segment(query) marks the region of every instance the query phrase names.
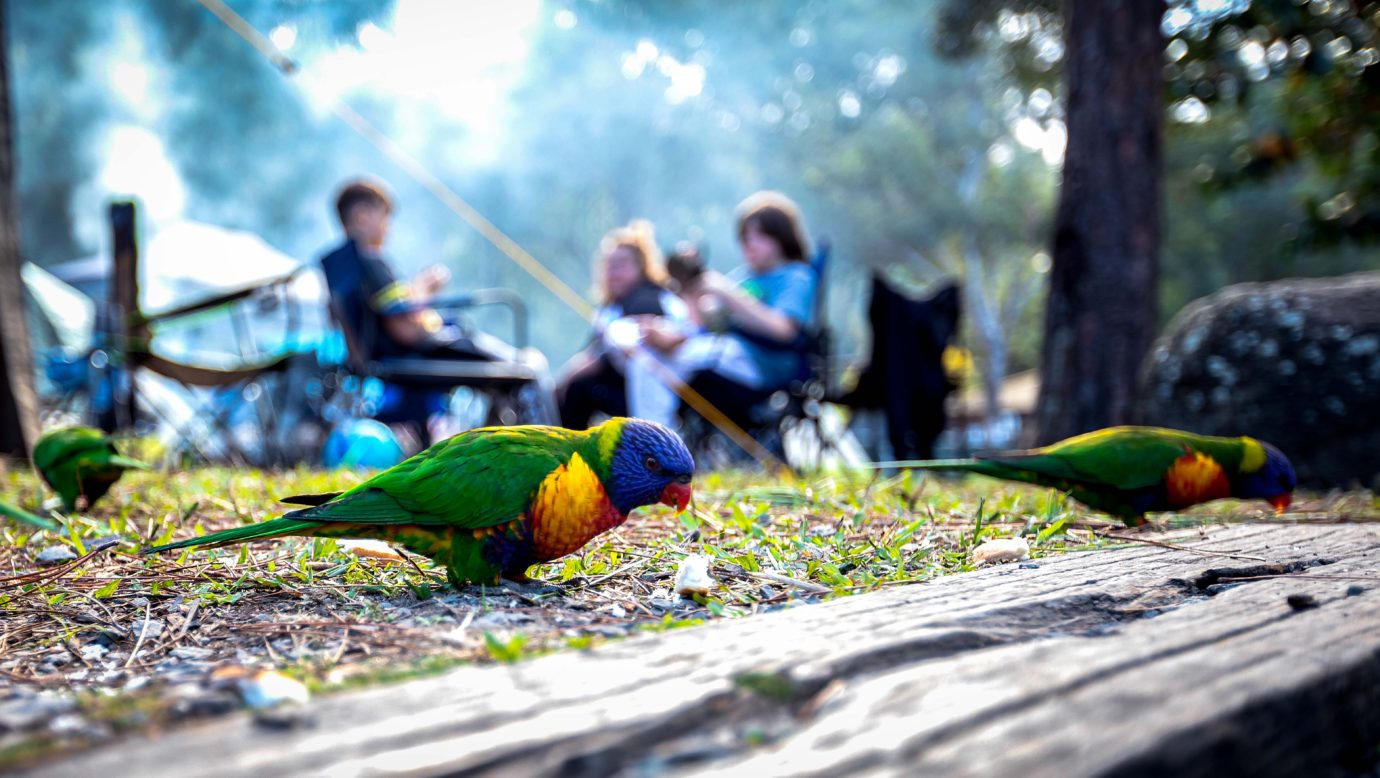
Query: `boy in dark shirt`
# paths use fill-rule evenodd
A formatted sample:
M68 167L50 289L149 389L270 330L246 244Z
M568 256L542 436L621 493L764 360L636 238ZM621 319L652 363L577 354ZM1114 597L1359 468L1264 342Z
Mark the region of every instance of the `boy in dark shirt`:
M321 258L330 295L343 326L358 336L370 334L361 345L368 349L367 359L408 357L456 360L522 362L535 370L543 399L535 405L552 409L549 372L544 357L533 349L520 350L485 333L471 332L446 320L429 304L450 279L450 273L441 265L430 266L408 282L399 280L381 253L390 225L393 206L390 198L381 187L363 179L345 184L336 200L336 211L345 233L345 242ZM554 412L546 412L547 420L554 421Z

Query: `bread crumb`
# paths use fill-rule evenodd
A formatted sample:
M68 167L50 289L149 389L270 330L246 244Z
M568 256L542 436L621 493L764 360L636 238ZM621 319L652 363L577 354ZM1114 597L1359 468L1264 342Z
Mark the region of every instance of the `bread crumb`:
M1027 560L1030 555L1030 549L1026 539L1016 537L1014 538L1000 538L987 540L975 549L972 554L973 565L981 565L985 564Z

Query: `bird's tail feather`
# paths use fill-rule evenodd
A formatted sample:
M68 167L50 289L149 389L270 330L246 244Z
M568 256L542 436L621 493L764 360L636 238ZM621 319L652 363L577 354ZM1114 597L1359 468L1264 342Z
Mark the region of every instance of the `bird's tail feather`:
M887 469L913 469L936 470L969 470L981 472L980 467L984 464L981 460L973 459L938 459L934 460L911 460L882 462L874 463L871 467Z
M961 459L917 460L879 463L875 466L897 469L944 470L968 472L1008 479L1038 483L1038 474L1023 469L1017 465L990 459L968 458Z
M109 464L127 469L144 470L148 470L152 469L150 465L139 460L116 454L118 455L111 455L108 460Z
M303 505L316 507L340 496L343 492L301 495L280 498L279 501L286 504Z
M13 505L0 500L0 515L51 531L55 531L60 529L59 525L49 520L42 518Z
M321 522L299 520L288 518L280 518L273 520L231 529L203 536L145 549L141 553L145 555L170 550L199 546L219 546L233 543L291 535L311 535L310 530L321 528Z

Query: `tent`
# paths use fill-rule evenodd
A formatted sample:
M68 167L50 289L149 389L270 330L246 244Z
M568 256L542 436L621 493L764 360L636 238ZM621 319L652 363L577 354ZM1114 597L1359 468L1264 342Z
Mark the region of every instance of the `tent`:
M151 228L140 250L140 307L151 319L166 311L232 291L255 286L296 273L286 292L286 299L257 299L258 305L243 305L235 311L227 328L224 311L216 309L165 325L154 325L154 351L166 358L214 367L231 366L244 360L315 348L330 332L324 276L314 264L307 266L281 252L253 233L183 219ZM50 267L53 276L94 299L106 299L111 261L107 255L95 255Z

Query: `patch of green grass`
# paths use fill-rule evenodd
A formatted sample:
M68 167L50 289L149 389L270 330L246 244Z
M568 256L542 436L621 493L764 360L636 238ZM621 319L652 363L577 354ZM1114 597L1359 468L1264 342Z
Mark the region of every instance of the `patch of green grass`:
M734 685L756 695L778 703L786 704L797 701L804 696L804 692L795 681L783 673L744 673L734 677Z
M224 548L140 556L140 548L277 517L284 509L278 496L346 490L368 474L298 470L276 472L203 467L181 473L129 473L93 511L64 517L61 534L0 522L0 618L8 627L0 660L17 660L1 681L43 677L45 684L73 690L100 687L104 666L85 667L79 650L101 632L118 632L112 651L128 656L137 641L129 626L146 615L165 622L162 636L144 641L127 674L149 673L181 646L208 651L207 664L247 663L282 668L318 693L422 677L469 662L516 662L561 649L588 650L621 637L693 627L719 618L741 618L789 604L852 595L973 569L972 551L993 537L1023 536L1035 557L1111 544L1092 529L1118 526L1051 491L975 478L949 479L917 474L787 477L737 472L707 473L696 479L696 503L689 512L650 507L574 554L530 570L535 577L564 584L564 596L514 594L505 588L469 587L457 596L440 570L421 558L399 563L363 558L335 539L288 538ZM82 713L117 730L162 722L155 682L136 692L111 692L100 688L100 702L82 703ZM40 508L49 492L27 468L0 464L0 495L29 509ZM705 554L717 586L706 595L678 601L673 590L677 567L688 554ZM45 568L34 561L39 550L60 544L80 556L112 540L114 544L78 564ZM756 694L773 694L768 680L742 682ZM1184 523L1204 521L1202 515L1175 518Z
M396 664L377 666L336 679L329 672L323 673L317 668L297 674L312 694L335 693L385 684L398 683L435 676L471 662L471 660L448 656L423 656L412 661Z
M484 632L484 640L486 649L491 657L497 661L512 664L524 658L524 648L527 640L520 634L514 635L506 640L500 638L489 632Z
M758 574L776 575L826 587L837 596L969 569L969 552L985 539L1018 534L1030 539L1034 555L1098 543L1089 533L1071 534L1081 518L1060 495L1021 488L1003 488L988 481L942 481L907 473L888 479L833 477L780 480L747 473L710 473L700 479L696 509L678 514L659 508L641 512L621 529L598 538L578 553L535 569L536 576L559 582L590 583L631 570L645 579L669 578L686 553L705 553L724 588L699 601L709 616L739 616L773 591L796 598L811 591L778 584ZM116 538L118 545L102 554L120 564L106 576L89 564L57 579L42 580L0 592L0 611L36 597L56 606L79 592L97 601L154 595L196 598L205 606L235 606L250 592L278 591L296 595L316 587L329 598L355 607L360 618L377 618L370 599L411 594L419 599L449 590L438 570L372 563L342 549L335 539L294 539L149 557L137 556L140 547L272 518L280 513L279 495L341 490L364 477L347 471L325 473L299 469L277 473L208 468L177 474L141 473L128 475L92 513L67 517L64 534L46 534L11 524L0 525L0 563L15 572L32 569L31 553L51 544L68 545L78 556L102 538ZM38 480L22 468L0 473L0 485L7 496L37 507L46 494Z

